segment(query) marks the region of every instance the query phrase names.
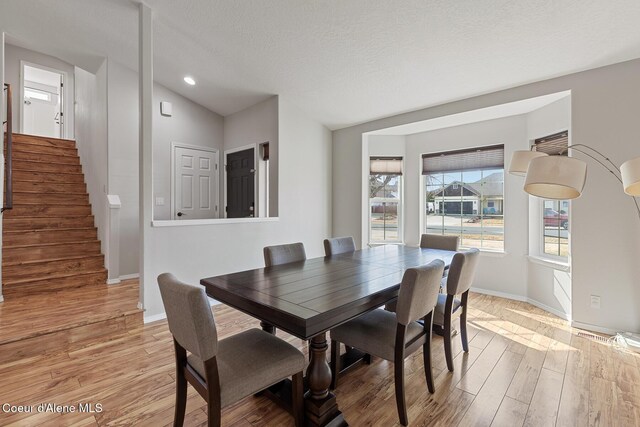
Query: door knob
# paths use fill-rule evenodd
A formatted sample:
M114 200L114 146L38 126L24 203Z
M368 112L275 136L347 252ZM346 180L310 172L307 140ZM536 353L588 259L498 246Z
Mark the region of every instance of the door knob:
M186 214L182 212L178 212L177 215L179 217L186 216Z

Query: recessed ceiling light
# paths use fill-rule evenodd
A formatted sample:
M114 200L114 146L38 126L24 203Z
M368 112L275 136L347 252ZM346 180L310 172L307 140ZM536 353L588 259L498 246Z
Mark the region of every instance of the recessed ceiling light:
M184 79L185 83L186 83L193 86L194 85L196 84L195 80L191 77L189 76L185 76Z

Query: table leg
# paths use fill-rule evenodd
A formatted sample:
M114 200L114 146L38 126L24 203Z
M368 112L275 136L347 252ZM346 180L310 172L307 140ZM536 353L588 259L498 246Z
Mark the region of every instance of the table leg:
M276 334L276 330L275 326L266 322L262 321L260 323L262 330L271 334L274 335Z
M331 371L326 358L326 354L328 346L325 332L312 338L310 342L310 349L311 359L306 372L309 390L305 393L305 413L307 421L307 425L314 427L325 426L346 426L348 425L338 407L334 394L330 392L329 388L331 381Z

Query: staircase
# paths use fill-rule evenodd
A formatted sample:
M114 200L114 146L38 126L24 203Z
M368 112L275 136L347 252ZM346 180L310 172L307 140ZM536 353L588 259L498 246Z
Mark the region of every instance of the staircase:
M13 134L13 209L5 211L3 217L3 233L2 269L3 291L5 298L34 293L49 292L89 285L102 285L106 283L107 275L88 196L80 161L74 141L17 134Z

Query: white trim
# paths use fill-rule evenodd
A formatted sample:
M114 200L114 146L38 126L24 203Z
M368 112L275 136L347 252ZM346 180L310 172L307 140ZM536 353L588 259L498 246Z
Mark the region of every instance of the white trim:
M4 302L4 298L2 294L0 294L0 303Z
M186 221L184 220L155 220L151 222L152 227L170 227L187 226L210 225L222 225L238 223L251 223L274 222L279 221L279 217L250 217L246 218L229 218L207 219L199 219Z
M132 274L122 275L117 278L107 280L107 285L115 285L121 283L122 281L139 278L139 273L134 273Z
M227 155L233 153L253 149L254 153L254 167L256 171L254 174L254 218L256 218L256 213L259 212L258 188L258 184L257 180L258 174L258 159L259 143L249 144L239 147L226 150L223 151L223 169L222 167L223 175L223 192L224 196L223 201L224 202L221 211L223 215L219 218L227 219L227 213L226 209L227 205L227 175L226 167Z
M506 293L498 291L491 290L472 287L469 289L473 292L503 298L524 302L528 302L526 297L518 295Z
M526 302L527 302L541 309L557 316L558 317L568 321L571 322L571 315L541 303L533 299L527 297Z
M166 312L163 312L158 314L147 316L143 316L143 324L147 324L158 321L166 319ZM213 307L213 306L221 304L219 301L215 300L209 299L210 306Z
M19 132L24 134L24 68L27 66L43 70L62 75L62 81L63 85L62 92L59 96L61 100L61 107L63 115L63 120L61 134L58 138L63 139L68 139L70 134L69 130L68 117L70 117L70 111L69 102L74 100L68 100L67 86L69 81L67 72L61 70L27 61L20 60L19 87L19 101L20 109Z
M175 207L176 203L175 198L175 189L176 185L175 178L175 154L176 148L190 149L214 153L215 164L215 168L217 172L216 180L216 184L214 187L215 194L214 199L218 217L219 219L221 211L219 201L219 179L220 175L219 160L219 149L181 143L173 141L171 144L171 163L170 178L171 182L170 195L170 199L171 219L176 220L176 211Z
M525 302L537 307L567 321L572 322L570 314L565 313L561 311L548 306L528 297L491 290L476 288L473 287L469 289L473 292L517 301Z
M527 255L528 260L532 263L537 264L557 270L568 272L571 272L570 264L565 262L558 261L554 259L540 256L531 255Z
M570 325L575 328L580 329L611 335L615 335L618 331L608 328L598 326L580 322L573 320Z

